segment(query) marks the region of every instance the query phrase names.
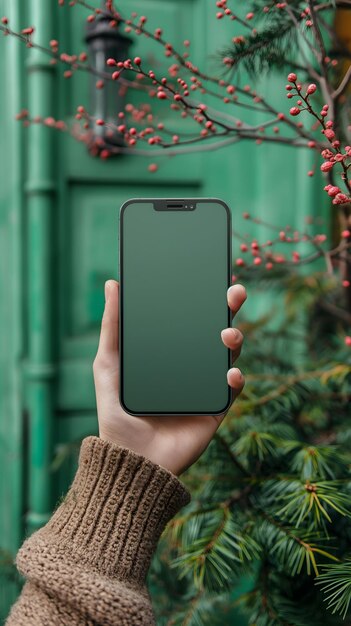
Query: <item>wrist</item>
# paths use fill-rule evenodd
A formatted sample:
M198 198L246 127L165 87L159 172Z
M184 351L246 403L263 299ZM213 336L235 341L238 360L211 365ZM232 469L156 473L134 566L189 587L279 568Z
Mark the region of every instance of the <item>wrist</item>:
M101 574L140 585L144 583L149 564L159 538L168 521L190 500L190 494L186 487L169 471L127 448L90 436L83 440L80 452L78 470L68 494L45 527L37 531L33 548L37 548L38 555L45 551L39 547L44 545L46 540L55 545L55 554L65 554L77 564L92 567Z

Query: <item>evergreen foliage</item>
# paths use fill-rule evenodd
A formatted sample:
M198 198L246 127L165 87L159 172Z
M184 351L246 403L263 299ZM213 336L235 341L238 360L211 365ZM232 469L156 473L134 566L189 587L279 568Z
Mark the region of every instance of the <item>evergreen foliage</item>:
M301 34L312 41L310 31L306 24L306 17L303 12L306 8L306 2L299 0L290 0L289 5L290 12L283 10L266 10L268 6L266 0L257 0L250 3L250 8L255 16L255 31L248 34L246 30L243 30L243 35L234 39L231 44L221 51L220 56L232 59L235 68L243 67L247 73L253 77L259 76L263 73L273 69L282 70L305 70L303 59L299 59L299 49L301 41ZM326 20L334 8L334 2L326 2L320 5L319 16Z
M230 615L234 605L242 611L251 626L330 626L351 622L350 600L351 596L351 457L350 438L351 359L349 348L343 344L344 325L321 305L330 298L337 303L339 295L331 280L317 274L304 277L289 271L281 281L285 289L285 317L280 324L267 324L265 319L243 324L246 338L240 364L248 379L243 394L235 403L203 457L182 478L194 493L192 502L170 524L162 541L150 575L159 626L182 624L187 626L234 623ZM306 324L298 322L303 311ZM269 279L262 279L265 291ZM272 280L277 291L276 276Z

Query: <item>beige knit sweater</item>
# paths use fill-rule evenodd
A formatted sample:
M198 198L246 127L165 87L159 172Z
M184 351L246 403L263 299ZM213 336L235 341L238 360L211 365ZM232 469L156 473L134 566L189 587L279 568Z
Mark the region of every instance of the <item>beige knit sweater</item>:
M13 606L5 626L148 626L155 624L151 603L145 581L151 558L164 527L180 508L190 501L190 493L174 474L138 454L90 435L82 441L78 469L68 494L46 525L25 541L16 557L17 568L27 579L18 601Z

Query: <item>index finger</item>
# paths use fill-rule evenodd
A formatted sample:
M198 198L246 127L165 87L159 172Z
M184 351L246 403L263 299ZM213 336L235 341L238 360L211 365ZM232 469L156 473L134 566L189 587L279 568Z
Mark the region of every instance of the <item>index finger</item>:
M242 305L245 301L247 297L246 289L242 284L237 284L230 287L227 292L227 297L228 305L233 313L234 314L238 312Z

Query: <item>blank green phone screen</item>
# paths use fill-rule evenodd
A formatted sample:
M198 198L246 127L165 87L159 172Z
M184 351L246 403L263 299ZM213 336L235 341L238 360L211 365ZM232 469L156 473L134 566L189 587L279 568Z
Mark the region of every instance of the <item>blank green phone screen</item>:
M120 217L120 280L121 284L120 325L120 399L125 409L132 414L215 414L227 410L231 397L226 375L230 362L230 353L221 340L221 330L231 324L226 295L230 282L230 245L229 240L230 216L228 206L214 200L194 201L194 210L157 210L151 200L127 202L122 206Z

